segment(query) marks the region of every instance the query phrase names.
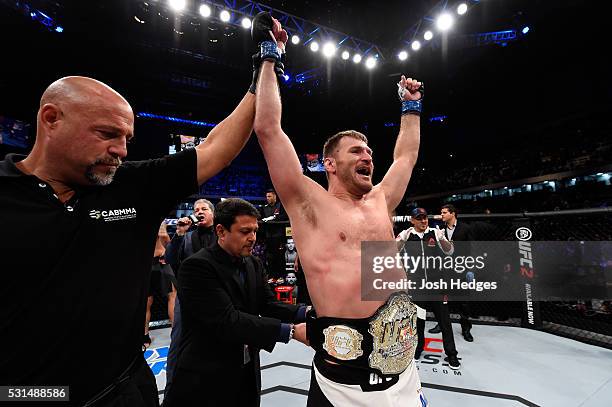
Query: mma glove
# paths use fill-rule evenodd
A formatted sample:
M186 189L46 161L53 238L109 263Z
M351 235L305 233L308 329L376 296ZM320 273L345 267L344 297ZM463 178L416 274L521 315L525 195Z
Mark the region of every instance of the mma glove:
M409 91L402 86L398 85L398 95L401 102L401 114L415 114L420 116L422 109L422 102L424 95L424 85L422 82L421 85L417 91L421 93L421 98L417 100L404 100L404 94Z

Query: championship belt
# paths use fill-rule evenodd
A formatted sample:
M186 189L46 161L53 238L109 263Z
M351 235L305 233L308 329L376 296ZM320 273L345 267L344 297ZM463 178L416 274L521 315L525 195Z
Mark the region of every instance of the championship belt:
M384 374L398 374L404 371L413 361L418 341L417 328L417 309L406 293L396 293L389 298L385 305L378 309L370 321L369 331L373 339L373 349L368 359L370 367L378 370Z
M384 375L396 375L402 373L413 361L418 341L417 330L417 309L406 293L394 293L376 312L372 317L363 319L351 319L324 317L314 319L311 323L309 339L312 347L318 351L324 351L334 361L344 365L376 370Z

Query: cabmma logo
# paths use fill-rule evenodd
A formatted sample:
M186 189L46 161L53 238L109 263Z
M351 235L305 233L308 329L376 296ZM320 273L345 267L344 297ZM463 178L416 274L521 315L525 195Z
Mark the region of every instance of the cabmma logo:
M94 209L89 212L90 219L98 220L102 219L106 222L118 221L123 220L132 219L136 218L137 214L136 208L130 208L117 209L105 210L100 210Z

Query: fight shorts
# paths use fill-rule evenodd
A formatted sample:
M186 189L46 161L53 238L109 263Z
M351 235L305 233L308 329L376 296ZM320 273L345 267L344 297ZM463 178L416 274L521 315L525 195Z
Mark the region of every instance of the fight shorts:
M308 406L315 407L338 406L369 406L384 407L389 406L422 407L427 406L414 361L414 356L418 340L417 331L417 309L406 293L395 293L370 318L354 319L325 317L309 318L307 322L307 331L311 346L316 350L308 399Z

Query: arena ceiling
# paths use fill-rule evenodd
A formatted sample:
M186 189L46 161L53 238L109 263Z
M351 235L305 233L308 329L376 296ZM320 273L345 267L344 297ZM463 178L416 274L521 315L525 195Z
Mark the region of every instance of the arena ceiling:
M483 0L471 3L469 12L455 26L451 35L457 39L473 34L531 26L531 31L519 40L501 44L459 46L450 40L447 47L426 47L403 63L396 58L404 33L440 1L424 0L369 2L342 0L314 1L267 0L263 4L378 45L385 62L372 71L336 58L331 62L303 47L289 47L287 70L292 76L314 69L317 78L300 84L290 81L284 89L284 126L301 151L317 151L328 134L351 127L367 133L382 157L390 156L398 117L394 85L401 72L421 79L427 84L426 118L423 122L422 160L430 160L450 152L484 153L524 131L574 115L608 107L610 103L609 67L603 52L591 52L586 45L599 41L597 20L603 17L579 0ZM46 85L60 76L78 74L93 76L107 82L125 94L136 110L213 122L220 120L233 108L250 83L250 58L253 48L245 29L199 19L184 18L177 20L170 10L159 10L155 0L55 1L33 0L27 3L51 15L64 30L59 34L20 12L16 0L0 0L0 94L0 111L32 121L38 97ZM445 122L428 120L445 115Z

